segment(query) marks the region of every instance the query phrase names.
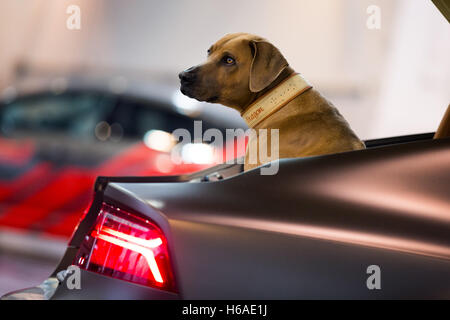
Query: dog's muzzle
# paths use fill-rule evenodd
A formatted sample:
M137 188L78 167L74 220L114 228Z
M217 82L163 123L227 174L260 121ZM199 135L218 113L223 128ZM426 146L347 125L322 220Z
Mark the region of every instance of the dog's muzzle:
M181 82L182 85L186 85L194 83L196 79L197 75L198 68L194 67L192 67L190 68L185 70L180 73L179 74L179 78Z
M180 85L181 83L180 91L185 95L192 98L195 98L193 91L194 84L196 81L198 68L196 67L192 67L190 68L185 70L180 73L179 72Z

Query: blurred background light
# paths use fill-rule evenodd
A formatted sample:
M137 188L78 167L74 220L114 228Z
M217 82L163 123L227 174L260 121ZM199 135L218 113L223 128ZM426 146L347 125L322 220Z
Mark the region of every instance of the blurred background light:
M196 100L188 97L183 94L178 90L177 90L173 93L172 98L172 102L176 107L179 112L190 116L193 116L197 114L201 111L201 107L200 103Z
M170 152L174 145L175 145L176 141L172 134L164 131L158 130L151 130L146 132L143 139L145 144L148 148L163 152Z
M181 153L182 158L185 163L204 164L209 164L214 162L214 158L215 150L211 145L200 143L188 143L182 146Z
M110 125L106 122L104 121L102 121L98 123L95 128L95 135L97 139L101 141L105 141L110 137L111 133L111 129Z

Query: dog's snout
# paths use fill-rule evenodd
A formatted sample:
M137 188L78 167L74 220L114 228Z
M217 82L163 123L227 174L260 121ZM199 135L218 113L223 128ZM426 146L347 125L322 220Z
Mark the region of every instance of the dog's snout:
M179 74L179 79L183 81L189 82L193 82L195 79L198 68L194 67L191 67L180 73Z
M185 72L190 73L195 73L197 71L197 67L193 66L185 70Z
M189 73L185 71L184 71L180 73L179 74L179 79L183 81L192 81L194 77L194 75Z

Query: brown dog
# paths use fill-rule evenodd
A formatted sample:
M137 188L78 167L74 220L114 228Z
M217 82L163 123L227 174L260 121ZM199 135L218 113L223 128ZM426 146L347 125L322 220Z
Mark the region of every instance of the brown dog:
M364 143L360 141L336 108L291 68L278 49L265 39L246 33L227 34L208 49L208 61L179 73L182 93L197 100L218 103L238 110L252 129L279 129L279 158L288 158L327 154L366 148ZM248 160L249 156L247 147L245 171L262 163L251 164Z

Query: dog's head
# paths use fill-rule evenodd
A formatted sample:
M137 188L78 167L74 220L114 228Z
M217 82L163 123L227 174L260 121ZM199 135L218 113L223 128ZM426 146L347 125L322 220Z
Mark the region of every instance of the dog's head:
M180 73L179 77L181 82L181 92L190 97L202 101L219 103L239 110L250 102L253 97L272 83L289 64L276 47L261 37L245 33L227 34L209 48L206 62L190 68Z

